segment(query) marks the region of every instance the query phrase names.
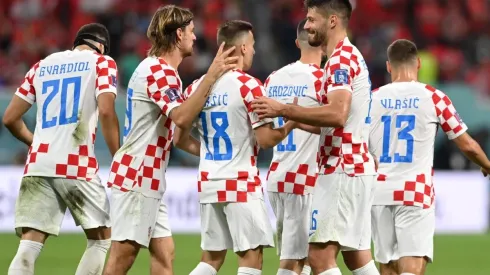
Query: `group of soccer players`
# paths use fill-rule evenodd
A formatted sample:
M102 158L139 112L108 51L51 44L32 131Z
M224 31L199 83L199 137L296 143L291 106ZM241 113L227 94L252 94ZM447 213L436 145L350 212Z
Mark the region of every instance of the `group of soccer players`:
M490 162L478 144L466 132L467 128L444 92L416 81L420 65L416 46L408 40L396 40L388 49L387 68L393 83L372 91L367 66L360 52L349 42L346 29L353 9L348 0L305 0L308 15L298 26L296 44L301 52L301 59L272 73L264 84L245 72L252 67L255 40L251 23L239 20L226 21L219 27L217 35L219 49L207 73L184 90L177 69L182 60L191 54L195 39L193 15L189 10L172 5L163 6L154 13L147 33L152 45L147 58L137 67L128 84L124 139L121 146L118 119L114 109L117 81L117 65L108 55L110 34L101 24L87 24L77 33L72 50L55 53L40 61L30 69L5 113L3 122L14 136L30 147L16 207L15 228L22 241L9 268L8 275L33 275L35 262L48 236L58 235L66 207L70 210L77 225L81 225L87 237L87 247L75 274L127 274L142 247L150 249L152 274L173 274L172 266L174 247L163 197L166 185L165 173L172 144L201 158L197 181L201 218L201 260L190 275L215 275L223 264L228 248L238 255L238 275L261 275L263 247L274 247L273 233L266 209L256 163L259 148L274 148L274 155L267 177L269 199L277 219L277 249L281 259L277 275L341 274L336 262L340 251L346 264L354 275L424 274L426 263L433 259L434 209L434 189L432 183L434 139L439 125L468 158L480 166L485 177L490 171ZM111 204L97 175L98 166L94 153L94 142L98 121L113 158L108 183L111 188ZM35 133L30 133L21 118L37 100L38 109ZM375 246L375 260L381 264L379 272L371 256L371 238ZM199 130L199 141L190 134L193 126ZM325 69L320 68L322 56L328 57ZM110 247L109 260L103 264Z

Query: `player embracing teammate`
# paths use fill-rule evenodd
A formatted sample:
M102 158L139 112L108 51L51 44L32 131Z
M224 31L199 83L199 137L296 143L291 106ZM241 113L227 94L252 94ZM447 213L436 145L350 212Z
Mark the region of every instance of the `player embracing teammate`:
M312 46L322 46L329 58L325 66L324 94L326 98L324 107L306 107L282 104L269 98L259 98L252 105L261 118L280 116L303 124L322 127L320 139L319 158L319 173L314 192L312 204L310 242L308 259L314 274L329 275L341 274L336 262L337 254L342 251L346 265L356 275L374 275L379 274L372 259L370 250L371 236L371 208L376 177L375 160L368 150L368 138L370 121L370 104L371 86L368 69L360 52L348 39L346 30L352 11L352 6L348 0L306 0L305 4L308 9L307 20L305 27L309 34L308 41Z
M224 72L235 67L237 58L227 57L230 51L224 52L222 46L207 73L196 89L195 96L183 102L182 85L177 68L184 58L192 54L195 41L193 15L189 10L172 5L168 5L157 9L151 21L147 33L152 45L147 58L142 61L134 72L128 85L124 143L114 156L108 183L112 187L111 214L113 220L112 245L104 275L126 274L131 267L141 247L149 248L151 259L151 274L173 274L172 265L174 246L169 225L166 206L162 200L166 185L165 176L173 135L173 125L184 128L190 126L205 104L209 89Z
M259 119L251 107L251 102L256 98L264 95L264 89L260 81L246 73L252 66L255 42L252 24L239 20L229 20L220 26L217 34L218 43L231 50L233 56L238 57L237 68L224 74L211 89L210 96L214 99L207 102L195 123L199 131L200 143L189 136L190 127L178 127L175 142L178 147L201 157L199 168L198 185L201 219L201 247L203 251L201 261L190 274L195 275L216 275L224 262L228 249L232 249L238 256L238 275L261 275L263 247L274 247L272 228L266 210L261 183L258 173L257 158L259 147L268 148L275 146L287 136L293 128L293 123L289 122L278 128L272 128L272 119ZM206 78L206 74L186 89L186 101L198 96L196 88Z

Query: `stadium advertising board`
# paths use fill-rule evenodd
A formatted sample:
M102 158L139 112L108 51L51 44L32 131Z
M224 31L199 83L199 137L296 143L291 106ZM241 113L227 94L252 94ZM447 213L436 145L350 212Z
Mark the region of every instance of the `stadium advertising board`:
M489 183L488 179L483 178L479 172L444 172L438 171L435 175L436 201L436 232L441 233L481 233L486 231L488 224L488 198L490 194L488 187ZM164 198L168 205L170 223L173 233L198 233L200 228L200 222L196 180L196 169L188 168L187 169L170 167L167 171L167 190ZM15 202L23 172L23 167L0 167L0 175L2 182L0 186L0 232L13 232ZM62 226L62 232L81 231L75 225L71 216L67 213ZM99 174L103 182L107 179L109 169L101 169ZM268 202L267 202L271 223L275 229L275 218ZM266 169L261 169L261 178L264 180L267 173Z

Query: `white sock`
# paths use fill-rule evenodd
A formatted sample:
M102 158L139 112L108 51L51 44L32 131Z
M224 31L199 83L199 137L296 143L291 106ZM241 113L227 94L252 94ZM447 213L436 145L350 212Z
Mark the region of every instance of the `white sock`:
M358 269L352 271L352 274L355 275L380 275L380 274L373 260L372 259L369 263L362 267Z
M102 274L106 257L106 255L111 244L111 239L101 240L96 240L88 239L86 249L80 261L76 271L75 275L98 275Z
M416 274L410 273L402 273L399 275L414 275Z
M310 275L311 273L311 267L308 265L304 265L304 266L300 275Z
M295 272L287 269L283 269L282 268L278 269L278 271L276 275L299 275Z
M337 267L335 268L329 269L319 274L320 275L340 275L342 274L339 268Z
M204 262L200 262L196 267L189 275L217 275L217 271L210 265Z
M10 265L8 272L8 275L34 275L34 266L35 262L39 255L44 244L38 242L26 240L21 240L16 254Z
M257 269L246 267L239 267L238 270L238 275L261 275L262 273L262 271Z

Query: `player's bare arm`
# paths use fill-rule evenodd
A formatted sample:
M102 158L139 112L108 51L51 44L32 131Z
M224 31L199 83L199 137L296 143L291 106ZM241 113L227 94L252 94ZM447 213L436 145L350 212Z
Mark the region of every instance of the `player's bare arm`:
M490 172L490 161L481 147L469 134L465 132L458 137L453 140L457 146L465 156L473 162L481 167L482 172L486 177Z
M272 118L280 116L290 120L309 125L323 127L344 127L349 113L352 99L352 96L350 92L346 90L336 90L328 93L328 104L318 107L304 107L292 105L282 104L272 99L262 97L257 99L252 103L252 107L259 116L260 119L267 118Z
M32 144L33 138L33 134L27 127L23 120L22 121L22 116L30 109L32 105L26 101L15 95L14 95L12 100L8 106L4 114L2 122L9 131L19 140L29 146Z
M120 147L120 133L119 124L117 116L115 109L115 101L116 95L113 93L101 93L97 98L97 102L99 114L99 118L101 125L101 130L109 150L113 157L117 151Z
M261 148L266 149L274 147L287 137L291 131L297 128L297 123L293 121L287 121L284 125L278 128L273 128L273 123L268 123L254 129L255 134L257 142ZM297 105L298 98L294 98L293 105Z
M193 121L202 109L208 97L211 86L226 72L235 68L238 57L236 56L228 57L233 52L235 48L234 46L225 51L223 49L225 44L222 42L216 56L202 81L196 90L194 95L187 100L182 104L171 111L170 116L172 120L178 127L185 128L190 127Z
M182 128L176 127L175 130L173 140L173 144L178 148L187 152L188 153L199 157L200 155L200 142L196 139L190 134L191 130L191 128Z
M296 128L294 121L288 121L282 126L278 128L273 128L273 123L268 123L254 129L254 131L257 142L262 149L266 149L274 147L287 137L292 130Z
M320 133L321 135L321 127L315 126L310 125L302 123L296 123L296 128L297 128L310 133L319 135Z

